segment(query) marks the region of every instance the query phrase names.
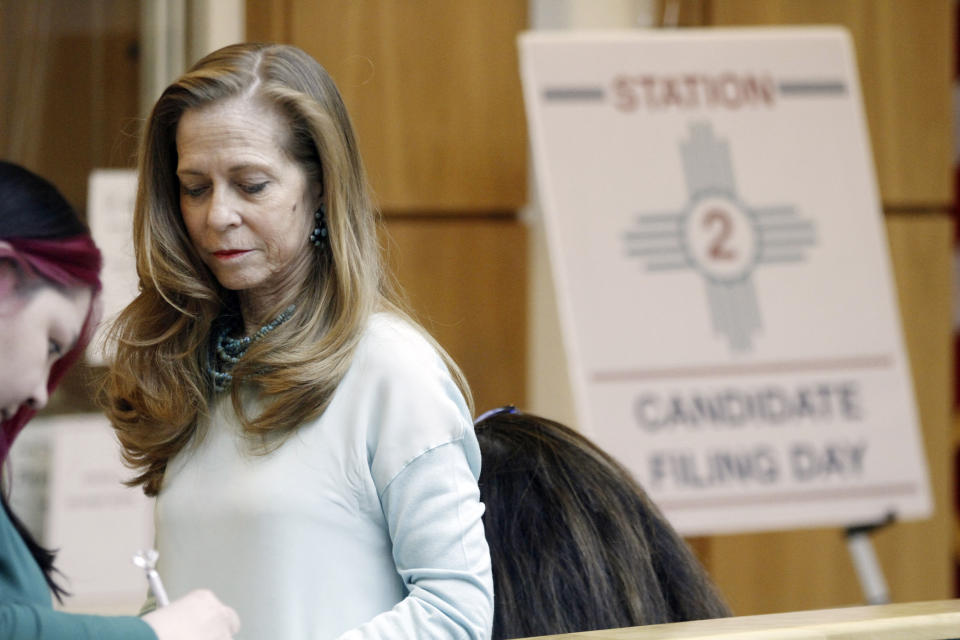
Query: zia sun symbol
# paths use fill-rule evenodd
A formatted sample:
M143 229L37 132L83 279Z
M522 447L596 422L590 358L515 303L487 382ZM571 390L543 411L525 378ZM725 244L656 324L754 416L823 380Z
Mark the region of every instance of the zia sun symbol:
M744 204L737 192L728 142L715 136L710 122L698 122L690 124L689 139L679 142L688 196L687 204L679 211L640 213L624 235L627 255L640 260L647 272L660 273L691 269L699 274L704 282L714 332L725 336L732 351L742 352L751 350L753 335L763 327L752 277L757 268L766 265L803 262L806 258L805 251L816 244L814 221L800 216L792 205L753 207Z

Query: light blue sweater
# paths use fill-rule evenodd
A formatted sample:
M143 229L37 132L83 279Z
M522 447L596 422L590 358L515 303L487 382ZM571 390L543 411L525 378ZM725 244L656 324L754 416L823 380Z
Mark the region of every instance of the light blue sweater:
M157 505L157 536L161 574L172 599L198 587L208 587L239 613L243 627L237 639L266 640L489 638L492 626L493 600L489 551L484 536L478 486L480 454L467 406L438 354L416 330L394 316L379 313L372 318L351 366L322 417L304 425L276 450L265 456L250 455L227 393L217 399L206 435L170 461Z

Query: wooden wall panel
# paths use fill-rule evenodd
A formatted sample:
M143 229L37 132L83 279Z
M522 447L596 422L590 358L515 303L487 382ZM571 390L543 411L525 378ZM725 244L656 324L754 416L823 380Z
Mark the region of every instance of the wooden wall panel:
M287 0L286 35L279 38L284 27L274 12L261 8L248 17L248 36L252 39L278 39L298 45L322 63L336 80L357 130L364 159L383 210L392 212L517 210L526 201L526 138L515 39L526 23L526 3L513 0L427 0L373 3L348 0Z
M509 217L397 217L387 219L385 243L390 264L417 317L462 368L471 386L478 412L506 404L525 405L526 348L525 343L526 311L526 233L523 225Z
M923 207L952 203L952 112L949 98L953 81L953 4L947 0L765 0L707 0L706 20L713 25L841 24L849 29L856 45L862 87L882 198L886 206Z
M289 18L292 2L291 0L273 0L267 1L253 0L245 3L246 9L245 23L246 25L246 41L277 42L290 43L290 31Z
M953 480L951 446L953 371L952 277L954 221L951 215L919 212L888 213L886 217L901 314L914 384L934 498L935 517L931 520L896 526L876 535L876 547L890 580L893 597L898 601L935 599L953 596L952 555L953 498L956 490Z
M677 21L675 26L684 27L700 27L711 24L709 15L710 5L709 0L655 0L653 24L663 26L674 26L665 24L668 19L673 18Z
M85 211L88 174L95 167L133 167L139 122L137 106L139 5L136 0L94 0L82 3L65 0L38 0L27 2L0 0L0 77L0 157L24 165L53 181L80 212Z

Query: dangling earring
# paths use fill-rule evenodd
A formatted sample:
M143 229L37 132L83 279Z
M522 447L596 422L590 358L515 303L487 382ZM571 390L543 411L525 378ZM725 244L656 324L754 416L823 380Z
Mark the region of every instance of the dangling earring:
M321 203L315 214L315 227L310 236L310 242L314 244L317 247L321 247L327 239L328 233L326 222L325 204Z

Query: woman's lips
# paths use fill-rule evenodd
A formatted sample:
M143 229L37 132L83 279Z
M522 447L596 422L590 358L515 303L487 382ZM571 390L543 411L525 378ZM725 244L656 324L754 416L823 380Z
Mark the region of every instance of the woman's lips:
M224 260L232 259L245 254L249 252L249 250L221 250L219 251L214 251L213 254L216 258Z

